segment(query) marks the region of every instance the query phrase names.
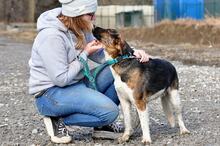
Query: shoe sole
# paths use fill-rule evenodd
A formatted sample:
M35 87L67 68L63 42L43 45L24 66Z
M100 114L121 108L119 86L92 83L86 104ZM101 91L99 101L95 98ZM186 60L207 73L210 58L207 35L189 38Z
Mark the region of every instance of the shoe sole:
M44 120L44 124L45 124L48 135L51 137L51 141L55 143L68 143L72 141L72 137L70 136L66 136L59 138L61 137L54 136L54 132L52 123L51 118L47 117L44 117L43 120Z

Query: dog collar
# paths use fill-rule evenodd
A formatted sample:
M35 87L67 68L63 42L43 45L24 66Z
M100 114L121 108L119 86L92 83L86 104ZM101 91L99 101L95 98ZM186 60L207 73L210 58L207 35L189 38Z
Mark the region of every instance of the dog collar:
M108 60L105 62L109 65L112 65L122 61L122 60L131 58L135 58L135 56L129 55L121 55L123 56L119 56L113 59Z

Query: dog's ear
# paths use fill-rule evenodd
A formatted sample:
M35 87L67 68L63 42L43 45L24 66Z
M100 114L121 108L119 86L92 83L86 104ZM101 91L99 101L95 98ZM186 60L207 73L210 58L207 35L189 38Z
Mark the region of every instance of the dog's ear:
M119 35L115 35L114 38L114 45L120 45L121 43L121 36Z
M123 41L121 44L121 54L124 55L129 55L129 56L133 55L134 51L129 45L126 41Z
M117 49L121 56L122 54L122 45L123 47L122 43L123 45L123 40L121 39L121 35L120 34L116 34L111 36L115 39L113 39L114 41L114 45L116 49Z

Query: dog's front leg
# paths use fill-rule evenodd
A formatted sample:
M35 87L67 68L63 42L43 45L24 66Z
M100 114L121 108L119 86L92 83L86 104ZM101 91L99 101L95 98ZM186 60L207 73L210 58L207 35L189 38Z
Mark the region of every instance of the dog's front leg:
M148 111L148 107L147 105L144 107L137 106L137 109L140 120L142 131L143 134L142 143L146 144L150 144L151 142L150 132L149 127L149 118Z
M131 105L130 101L129 101L124 97L128 96L121 93L123 92L119 92L121 91L116 89L117 90L117 94L118 94L122 110L124 120L125 130L122 136L118 138L118 142L120 143L124 143L124 142L128 141L133 131L132 126L131 111Z

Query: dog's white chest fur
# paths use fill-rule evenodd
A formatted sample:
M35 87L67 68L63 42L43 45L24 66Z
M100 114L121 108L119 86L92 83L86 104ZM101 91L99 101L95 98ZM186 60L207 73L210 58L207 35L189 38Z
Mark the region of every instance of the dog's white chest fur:
M130 102L134 102L133 94L133 90L128 87L127 84L121 81L121 78L115 71L112 67L111 65L110 68L114 79L115 80L114 83L115 88L118 96L120 97L118 98L124 98L125 100L129 100ZM105 56L106 60L111 59L112 59L108 54L108 53L104 51Z
M134 102L133 94L133 90L132 89L128 87L126 83L121 81L121 77L116 73L112 67L110 67L111 71L115 81L114 80L114 85L118 95L120 98L123 98L132 102Z

